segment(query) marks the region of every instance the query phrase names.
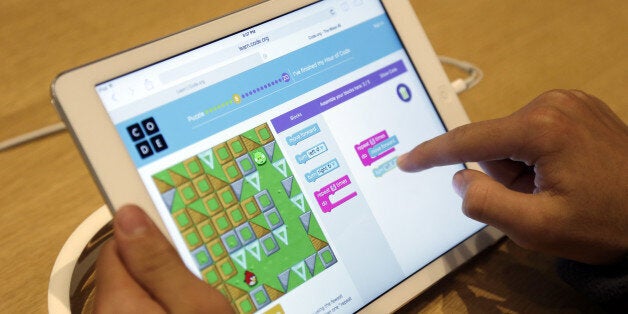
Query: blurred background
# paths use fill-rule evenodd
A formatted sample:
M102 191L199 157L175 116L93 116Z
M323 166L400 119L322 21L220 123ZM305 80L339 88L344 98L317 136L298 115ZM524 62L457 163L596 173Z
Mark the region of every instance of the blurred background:
M543 91L555 88L581 89L602 99L626 122L628 115L625 92L628 84L628 2L620 0L555 0L501 1L411 0L412 4L437 53L472 62L484 70L484 78L477 86L459 96L472 121L501 117L515 111ZM0 141L58 122L59 118L50 102L50 82L60 72L181 30L259 2L250 0L215 1L207 0L152 1L34 0L2 0L0 7ZM64 242L81 221L104 203L68 133L62 132L0 153L0 281L0 313L30 313L47 311L47 286L53 263ZM497 312L506 313L529 312L598 312L599 308L558 279L554 272L554 258L521 249L508 240L504 240L434 286L404 308L400 312ZM455 68L444 66L452 79L466 75Z

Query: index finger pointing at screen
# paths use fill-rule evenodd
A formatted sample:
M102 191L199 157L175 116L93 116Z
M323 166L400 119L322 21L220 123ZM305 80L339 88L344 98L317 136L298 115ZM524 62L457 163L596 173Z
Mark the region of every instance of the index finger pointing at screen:
M484 121L461 126L417 146L409 152L398 158L398 165L401 170L413 172L424 170L432 167L467 162L509 159L526 161L518 154L527 141L527 129L521 127L509 117L499 119Z

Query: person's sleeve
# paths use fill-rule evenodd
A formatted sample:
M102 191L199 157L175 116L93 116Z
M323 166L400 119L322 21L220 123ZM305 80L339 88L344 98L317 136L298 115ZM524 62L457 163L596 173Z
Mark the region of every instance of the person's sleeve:
M624 258L622 262L612 265L606 265L602 266L585 264L565 259L559 259L557 263L557 271L560 278L578 291L586 295L593 301L599 304L606 310L613 313L628 313L628 258Z

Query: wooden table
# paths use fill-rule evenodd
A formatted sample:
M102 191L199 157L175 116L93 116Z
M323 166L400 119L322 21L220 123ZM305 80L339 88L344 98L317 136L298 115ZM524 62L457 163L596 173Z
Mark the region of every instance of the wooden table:
M628 84L628 58L624 57L628 46L628 1L609 1L567 0L493 1L415 0L413 4L437 52L473 62L484 70L485 78L478 86L460 96L473 121L498 117L509 114L543 91L552 88L579 88L599 96L626 120L628 113L624 95ZM198 0L163 1L3 0L0 4L0 141L56 122L60 120L50 103L49 84L58 72L202 22L256 2L252 0L224 1ZM78 224L103 203L102 199L68 133L64 132L0 153L0 249L0 313L46 312L48 279L56 256L66 239ZM402 310L406 312L530 312L572 310L585 311L598 309L558 279L553 272L553 258L520 249L506 239L437 284ZM447 69L452 77L462 75L453 69Z

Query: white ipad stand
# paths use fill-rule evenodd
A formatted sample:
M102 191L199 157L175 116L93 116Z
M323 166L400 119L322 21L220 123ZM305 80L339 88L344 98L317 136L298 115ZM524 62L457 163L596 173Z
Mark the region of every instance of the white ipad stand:
M65 243L58 255L52 270L49 283L48 294L48 309L49 313L60 314L71 313L71 295L82 292L80 290L85 286L83 284L93 279L93 266L96 260L100 246L110 235L110 228L103 229L112 218L112 214L106 205L103 205L93 213L78 226ZM101 236L95 238L96 234Z

